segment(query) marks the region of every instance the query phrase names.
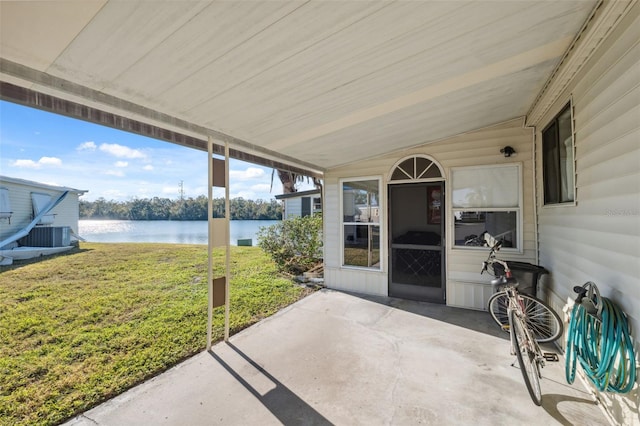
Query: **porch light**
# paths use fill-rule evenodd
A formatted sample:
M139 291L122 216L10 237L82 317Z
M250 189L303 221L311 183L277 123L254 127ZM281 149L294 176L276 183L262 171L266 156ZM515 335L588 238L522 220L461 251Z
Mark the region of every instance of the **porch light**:
M504 156L505 157L509 157L516 152L515 149L510 146L506 146L500 150L500 154L501 152Z

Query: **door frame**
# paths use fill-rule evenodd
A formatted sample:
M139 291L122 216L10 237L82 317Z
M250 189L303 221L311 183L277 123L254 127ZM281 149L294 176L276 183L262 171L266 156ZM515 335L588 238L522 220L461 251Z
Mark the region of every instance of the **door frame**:
M421 184L439 184L441 187L441 251L441 296L435 298L428 297L420 300L428 301L438 303L446 303L447 271L447 258L446 254L447 246L447 233L448 235L446 208L446 176L442 167L434 158L428 155L420 154L416 154L404 157L397 161L391 169L388 175L386 197L387 195L387 252L386 259L389 265L387 269L388 274L387 285L387 289L388 293L391 297L391 289L393 274L393 264L392 260L393 252L392 246L393 242L392 222L391 187L400 185ZM422 171L418 164L420 163L425 164L424 160L427 160L428 165L427 170ZM403 165L410 164L413 159L413 171ZM424 173L430 168L434 168L431 173ZM396 172L399 168L403 173Z

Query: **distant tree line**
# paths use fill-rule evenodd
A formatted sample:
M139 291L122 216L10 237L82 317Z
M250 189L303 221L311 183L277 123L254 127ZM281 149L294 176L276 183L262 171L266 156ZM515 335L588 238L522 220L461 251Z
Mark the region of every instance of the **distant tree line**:
M107 201L103 197L93 201L80 200L79 213L81 219L107 219L130 220L207 220L208 200L207 196L197 196L199 197L174 200L166 198L154 197L150 199L135 199L128 201ZM269 202L261 200L254 201L241 198L230 199L230 206L231 220L280 220L282 216L282 208L280 202L273 200ZM213 200L214 217L224 217L224 198L218 198Z

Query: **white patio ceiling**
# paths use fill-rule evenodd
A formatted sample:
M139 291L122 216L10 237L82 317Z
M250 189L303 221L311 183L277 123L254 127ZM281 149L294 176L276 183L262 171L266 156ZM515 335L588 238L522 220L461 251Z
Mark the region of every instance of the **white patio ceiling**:
M277 159L284 155L314 170L323 170L429 142L527 114L538 94L598 2L594 0L568 1L429 1L395 2L346 1L336 2L246 1L194 2L182 1L0 2L1 27L0 49L2 81L203 138L208 134L225 135L251 152L251 146ZM147 112L153 111L174 119L161 123Z

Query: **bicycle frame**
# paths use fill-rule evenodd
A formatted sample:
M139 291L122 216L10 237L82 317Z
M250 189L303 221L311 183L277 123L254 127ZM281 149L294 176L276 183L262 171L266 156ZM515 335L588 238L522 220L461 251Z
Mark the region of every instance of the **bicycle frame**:
M500 264L504 269L504 275L496 273L496 279L492 280L492 285L501 287L500 294L504 294L507 299L506 310L509 324L503 324L503 329L508 326L510 335L511 354L516 356L529 394L536 405L541 405L542 397L539 380L542 376L539 369L545 367L545 357L527 320L527 314L523 298L517 290L518 281L513 277L507 262L496 258L495 252L500 249L500 242L485 232L483 236L487 245L491 248L488 258L483 264L482 273L488 269L489 265Z
M525 321L526 315L522 301L522 299L514 286L507 286L504 290L507 294L509 303L507 308L508 312L515 311L517 318L522 321L524 330L526 335L526 341L524 342L529 350L533 353L535 353L536 361L540 368L545 366L544 357L539 345L533 336L529 327L527 326ZM513 335L513 326L510 326L510 334L512 347L511 350L512 355L515 355L515 351Z

